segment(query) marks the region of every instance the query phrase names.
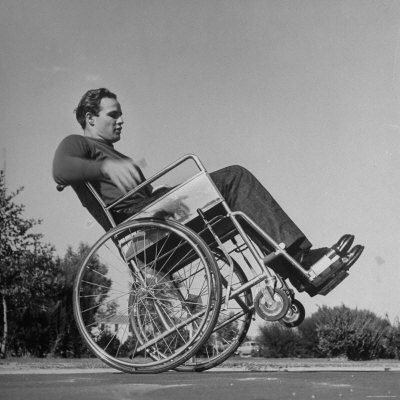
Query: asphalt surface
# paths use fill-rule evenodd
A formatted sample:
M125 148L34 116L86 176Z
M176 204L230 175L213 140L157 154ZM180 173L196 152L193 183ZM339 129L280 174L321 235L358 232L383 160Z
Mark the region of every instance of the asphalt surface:
M195 400L200 399L259 400L320 399L324 400L343 399L400 399L400 371L329 371L253 372L236 370L213 370L201 373L187 373L169 372L160 374L142 375L125 374L109 369L97 370L60 370L4 371L0 376L0 400L7 400L60 400L64 399L85 400L109 400L113 399L146 400Z

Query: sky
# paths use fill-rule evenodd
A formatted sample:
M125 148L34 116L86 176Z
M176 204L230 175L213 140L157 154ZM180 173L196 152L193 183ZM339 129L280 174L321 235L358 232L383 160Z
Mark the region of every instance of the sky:
M66 135L82 133L72 113L84 91L105 86L118 95L125 122L121 140L115 148L146 165L143 171L148 177L185 153L195 153L211 172L228 165L239 164L252 171L317 247L333 245L343 233L352 233L366 249L346 280L326 297L299 295L309 315L323 305L368 309L394 322L400 316L399 293L400 211L398 207L400 156L400 2L393 0L281 0L131 0L69 0L0 0L0 154L1 168L6 169L7 186L10 191L25 187L17 200L26 205L25 216L43 220L38 229L62 257L68 245L75 247L82 241L92 244L103 233L82 206L71 189L57 192L51 174L52 159L57 145Z

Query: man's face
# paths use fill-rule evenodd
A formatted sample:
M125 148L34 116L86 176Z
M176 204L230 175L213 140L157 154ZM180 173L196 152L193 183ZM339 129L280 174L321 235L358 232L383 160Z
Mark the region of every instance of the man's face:
M100 110L97 116L92 116L89 122L93 128L94 137L101 139L108 143L114 143L120 140L120 136L121 134L123 121L121 108L119 103L116 99L110 98L103 98L100 103Z

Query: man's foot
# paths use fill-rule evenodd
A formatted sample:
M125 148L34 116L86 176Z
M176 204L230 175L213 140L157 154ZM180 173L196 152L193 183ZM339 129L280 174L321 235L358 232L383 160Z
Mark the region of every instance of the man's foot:
M306 289L306 291L310 296L314 296L318 294L322 295L326 295L342 282L348 275L347 271L351 268L361 255L365 247L361 245L356 245L337 261L333 265L333 271L332 275L327 277L322 283L316 286L311 286Z
M327 254L330 248L324 247L325 248L310 249L303 253L299 256L295 257L304 269L308 271L318 261ZM291 283L296 289L299 293L305 291L310 284L308 280L297 272L293 270L286 269L286 274L285 278L288 277Z
M364 246L360 245L355 245L342 259L347 270L356 262L362 253L364 249Z
M330 248L334 249L339 255L345 254L348 252L352 245L354 241L354 235L349 234L345 234L338 240L339 241Z
M324 248L312 249L309 250L301 255L298 260L301 265L305 270L309 270L314 264L324 256L326 255L329 250L329 248L325 247Z
M332 276L335 275L338 270L348 270L360 256L364 248L363 246L359 245L354 246L351 250L349 250L354 240L354 235L348 234L344 235L330 248L326 247L315 249L310 249L294 257L307 272L320 260L329 253L333 253L336 258L340 257L341 258L332 264L333 267L331 271ZM271 262L270 265L274 271L280 275L284 279L289 278L293 286L300 292L305 290L311 285L314 291L320 287L313 286L309 280L292 269L290 263L286 260L280 257ZM324 280L323 286L326 281ZM330 281L329 277L327 280Z
M342 256L346 255L352 244L354 240L354 235L346 234L341 237L334 245L329 248L323 247L325 248L311 249L304 253L300 256L298 261L302 265L304 269L308 270L318 261L327 254L330 249L334 250L338 255Z

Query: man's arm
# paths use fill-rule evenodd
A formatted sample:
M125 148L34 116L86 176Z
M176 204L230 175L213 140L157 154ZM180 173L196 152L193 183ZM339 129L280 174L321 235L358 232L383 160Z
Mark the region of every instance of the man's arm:
M124 194L139 184L142 180L139 175L138 168L131 159L117 160L113 160L109 159L103 161L101 167L101 171L103 175L111 180Z
M72 135L65 138L57 148L53 162L53 176L56 183L63 185L78 183L85 181L94 181L106 178L115 184L122 193L124 193L136 186L141 180L138 168L131 159L127 159L113 160L115 159L96 160L91 158L91 150L84 138L78 135Z
M103 178L103 174L101 170L102 161L90 159L90 149L81 137L77 135L72 135L67 137L61 142L56 151L53 161L53 177L57 184L66 185L87 181L96 180Z

